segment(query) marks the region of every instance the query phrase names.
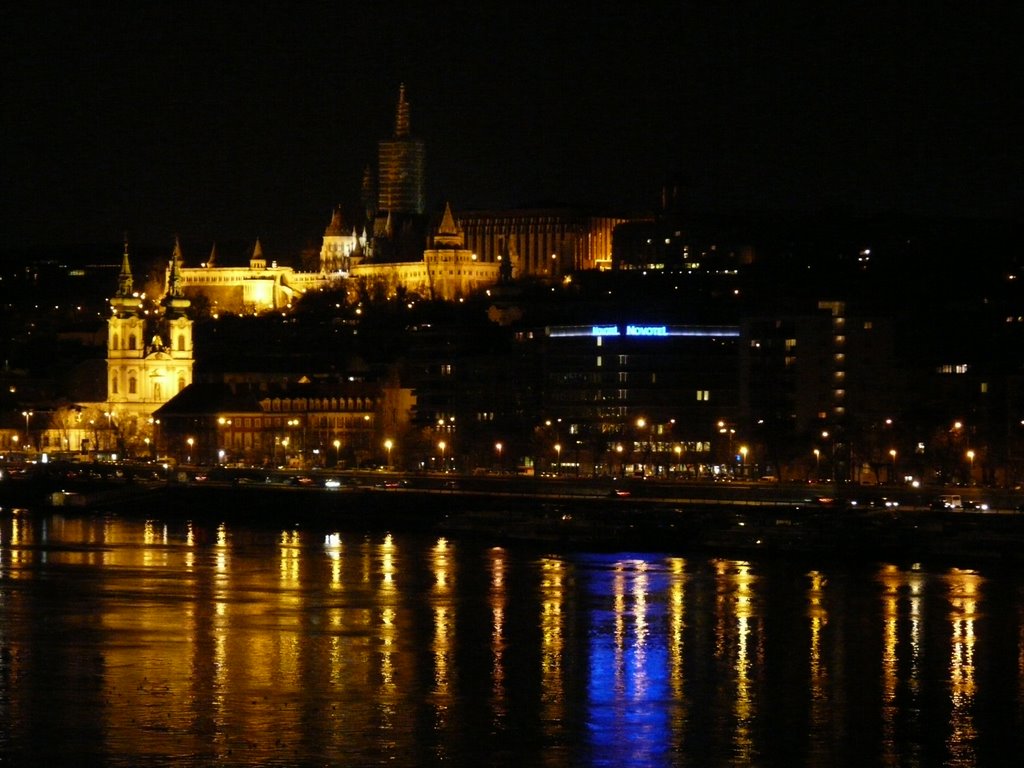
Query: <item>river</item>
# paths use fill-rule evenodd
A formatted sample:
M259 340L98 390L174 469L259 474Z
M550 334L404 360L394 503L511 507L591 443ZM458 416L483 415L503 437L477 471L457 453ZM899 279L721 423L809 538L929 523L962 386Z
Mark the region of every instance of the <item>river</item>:
M208 766L753 766L961 766L1018 764L1024 744L1024 579L1013 569L965 570L907 564L754 560L663 552L565 552L438 536L114 516L13 512L0 513L0 765Z

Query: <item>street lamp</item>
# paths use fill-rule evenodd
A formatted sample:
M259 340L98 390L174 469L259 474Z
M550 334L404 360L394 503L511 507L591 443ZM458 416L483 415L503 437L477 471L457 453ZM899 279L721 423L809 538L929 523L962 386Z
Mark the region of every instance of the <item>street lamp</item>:
M192 451L194 444L194 438L188 437L186 441L188 448L188 459L187 463L190 464L192 463Z
M389 470L391 467L391 453L393 446L393 441L389 438L384 441L384 446L387 452L387 466Z
M820 473L820 450L814 447L813 452L815 459L815 469L814 482L817 483L819 479Z
M746 476L746 471L745 467L746 459L748 452L748 447L744 445L745 446L740 446L739 450L741 458L741 476L744 477Z
M560 443L554 443L554 449L556 453L556 473L560 473L560 455L562 447Z
M495 443L495 449L497 454L499 473L502 469L502 454L503 444L500 442Z
M444 470L446 442L442 440L438 442L438 446L440 453L440 462L441 470Z
M336 467L340 462L340 448L341 442L338 438L333 441L333 446L335 450L335 456L336 454L335 463Z
M892 470L892 481L895 481L896 475L896 461L897 451L894 449L890 449L889 454L891 458Z
M25 442L24 444L26 448L30 445L31 441L30 436L30 418L34 415L34 411L29 410L21 412L25 419Z
M970 485L974 485L973 476L973 468L975 456L975 452L973 449L967 451L966 454L970 464L970 472L968 480Z

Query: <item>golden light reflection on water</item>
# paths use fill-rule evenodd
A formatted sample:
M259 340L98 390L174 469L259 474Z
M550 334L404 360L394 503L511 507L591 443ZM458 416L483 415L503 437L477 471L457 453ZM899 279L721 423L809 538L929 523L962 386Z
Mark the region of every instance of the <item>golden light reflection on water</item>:
M981 578L975 572L953 569L946 578L950 611L949 616L951 627L950 650L950 686L951 706L949 735L947 741L947 749L951 757L950 764L956 766L976 765L975 742L978 734L974 722L973 706L976 690L975 634Z
M869 756L884 765L921 766L942 749L948 766L977 764L987 716L980 706L994 669L1017 672L999 688L1017 696L1006 722L1018 723L1024 694L1024 605L1015 592L1010 630L993 650L986 581L973 571L930 572L886 566L871 571L866 586L828 569L788 572L782 581L765 565L732 560L691 561L670 557L583 560L554 556L528 559L498 548L479 551L442 539L399 544L390 536L325 535L288 530L254 533L222 525L209 527L91 519L42 523L8 518L0 521L0 618L19 617L24 625L0 622L5 655L0 658L0 712L8 723L29 722L42 705L13 683L36 677L51 697L57 679L65 699L53 721L74 722L69 713L93 719L90 735L112 755L129 749L140 763L173 755L200 755L193 764L264 763L305 749L321 765L357 746L379 750L352 764L414 764L422 754L437 762L451 760L469 719L483 731L514 739L507 729L535 722L534 743L567 745L581 722L596 723L594 742L653 765L669 754L688 764L768 764L765 724L783 721L796 727L794 752L834 760L858 745L853 719L864 716L878 740ZM54 597L51 584L66 575L83 600ZM697 743L720 751L703 763L686 752ZM793 655L794 663L766 663L767 650ZM563 750L536 762L571 765ZM793 707L783 715L767 711L769 701ZM525 573L532 589L514 590ZM1006 647L998 665L987 654ZM781 606L781 622L765 618ZM785 595L767 588L782 583Z
M494 721L499 724L507 714L504 655L505 651L505 616L507 600L505 581L506 559L504 549L494 548L488 552L488 564L490 571L490 582L489 599L492 620L491 635L491 664L492 696L491 700Z
M448 540L442 537L437 540L431 554L431 560L435 582L431 601L434 619L434 635L432 644L434 655L434 692L437 703L435 710L439 715L447 711L446 699L450 694L450 669L452 648L451 644L452 640L451 634L455 618L452 612L451 592L452 588L452 575L450 571L449 546Z
M541 563L540 600L542 702L546 718L557 718L564 694L563 667L562 663L564 636L563 616L565 563L561 559L551 558L542 558Z

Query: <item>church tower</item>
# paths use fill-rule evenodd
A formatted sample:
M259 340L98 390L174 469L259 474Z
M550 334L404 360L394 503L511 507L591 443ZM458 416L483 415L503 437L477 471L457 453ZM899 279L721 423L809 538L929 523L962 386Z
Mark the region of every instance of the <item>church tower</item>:
M108 325L107 368L107 401L105 405L108 413L117 413L119 420L148 418L153 411L191 383L194 359L193 350L192 321L185 314L191 303L182 293L180 276L181 262L180 242L176 241L167 279L167 292L158 311L146 313L143 306L144 299L134 291L127 242L115 297L110 300L112 312Z
M400 87L393 138L380 140L378 147L378 195L377 214L422 215L425 209L424 178L425 154L423 142L411 135L410 110L403 83Z

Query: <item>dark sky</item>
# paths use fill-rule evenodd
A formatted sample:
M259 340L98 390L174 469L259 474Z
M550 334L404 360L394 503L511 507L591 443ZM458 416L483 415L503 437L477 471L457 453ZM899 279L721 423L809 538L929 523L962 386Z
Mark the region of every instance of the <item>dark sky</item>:
M506 4L493 11L488 3L146 2L109 4L102 1L73 4L28 3L4 13L2 146L4 194L1 237L5 246L117 242L125 229L136 242L172 244L175 234L194 242L261 239L270 257L320 238L335 203L356 204L363 168L375 161L377 140L391 133L399 83L405 82L414 132L426 142L430 206L449 200L456 209L558 202L606 204L624 212L652 205L666 176L680 178L695 209L900 211L948 216L1019 216L1022 206L1020 29L988 4L808 2L675 2Z

